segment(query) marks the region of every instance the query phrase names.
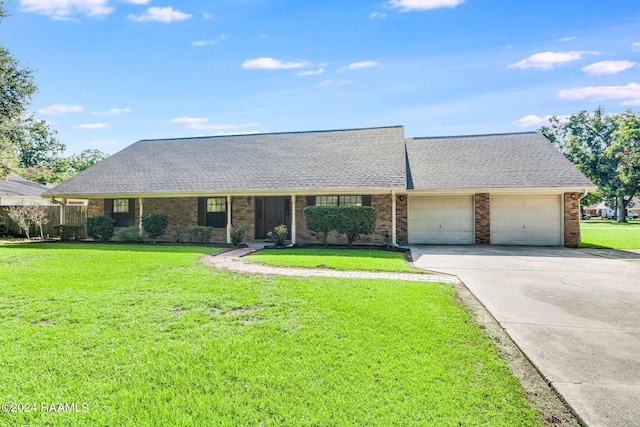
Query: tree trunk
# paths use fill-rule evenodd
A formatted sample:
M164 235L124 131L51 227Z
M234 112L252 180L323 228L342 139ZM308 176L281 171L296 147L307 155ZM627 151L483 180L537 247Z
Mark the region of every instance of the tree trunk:
M620 223L625 223L627 222L626 217L626 212L624 200L624 196L620 195L618 196L617 211L617 222Z

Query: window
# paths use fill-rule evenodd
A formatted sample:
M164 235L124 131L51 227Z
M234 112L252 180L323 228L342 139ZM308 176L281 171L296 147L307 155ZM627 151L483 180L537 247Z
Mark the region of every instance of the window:
M347 196L339 196L339 205L342 206L362 206L362 196L358 195L349 195Z
M199 225L222 228L227 226L227 210L226 197L212 197L210 198L200 198L199 205Z
M363 196L359 195L348 195L346 196L316 196L315 205L318 206L361 206L364 204L362 202Z
M316 199L316 206L337 206L338 204L338 196L317 196Z
M114 227L129 227L135 225L135 199L107 199L105 202L105 215L110 215L114 222Z
M113 202L113 213L128 213L129 211L129 200L127 199L114 199Z

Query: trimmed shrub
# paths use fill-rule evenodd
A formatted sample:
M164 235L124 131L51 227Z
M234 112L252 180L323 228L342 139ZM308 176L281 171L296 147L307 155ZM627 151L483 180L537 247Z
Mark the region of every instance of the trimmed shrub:
M206 244L210 243L212 230L212 227L202 226L192 226L187 229L187 231L190 237L190 241L194 243Z
M337 210L336 229L338 233L346 235L349 247L363 234L370 234L374 232L377 215L375 208L368 206L339 206Z
M149 213L141 215L141 219L142 227L149 236L153 243L155 243L157 238L165 234L168 226L169 220L168 215L160 213Z
M239 226L233 228L230 234L232 244L236 246L241 244L244 239L245 235L245 229L243 226Z
M337 216L338 206L307 206L303 211L306 228L319 234L322 241L323 245L327 246L327 239L329 232L337 230Z
M177 226L176 226L173 240L176 244L177 243L183 242L183 238L184 240L188 234L187 229L185 226L179 225Z
M84 235L84 225L66 224L55 226L55 228L58 229L60 240L63 241L80 240Z
M140 235L140 231L138 227L128 227L121 230L119 234L119 240L123 242L142 242L143 239Z
M114 220L111 218L103 216L94 216L88 218L86 223L87 231L88 236L96 241L103 242L107 242L113 237L114 233Z
M288 230L286 225L282 224L275 227L273 231L266 234L268 238L273 240L276 246L284 246L288 234Z

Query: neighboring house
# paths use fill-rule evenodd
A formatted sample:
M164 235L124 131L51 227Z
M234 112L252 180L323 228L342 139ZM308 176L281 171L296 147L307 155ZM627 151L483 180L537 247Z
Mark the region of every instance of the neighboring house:
M403 126L359 129L262 134L139 141L93 166L47 192L46 196L60 199L87 198L89 215L111 216L119 227L138 225L141 213L157 212L169 214L170 223L166 239L193 225L213 226L213 241L228 242L231 226L245 226L247 239L262 239L277 225L286 223L293 243L319 242L318 238L304 226L303 209L310 205L371 205L379 212L375 232L359 241L363 243L402 242L433 244L524 244L576 246L579 241L579 198L582 193L595 190L595 186L540 134L535 132L493 135L405 139ZM330 241L344 243L344 236L332 236Z
M585 214L586 214L592 217L605 217L610 218L617 215L617 212L616 212L606 204L606 202L602 201L600 203L588 206L584 208ZM628 212L629 211L634 213L632 214L627 214L633 216L633 214L638 215L640 215L640 198L635 197L631 201L631 207L627 208Z
M4 206L23 205L27 204L32 205L47 205L54 204L53 201L42 198L42 194L54 187L50 184L46 184L30 181L14 175L10 175L4 180L0 179L0 206Z
M51 197L43 198L43 194L56 186L48 183L41 183L30 181L15 175L10 175L4 180L0 179L0 206L31 205L57 205ZM67 205L87 205L87 199L67 199Z

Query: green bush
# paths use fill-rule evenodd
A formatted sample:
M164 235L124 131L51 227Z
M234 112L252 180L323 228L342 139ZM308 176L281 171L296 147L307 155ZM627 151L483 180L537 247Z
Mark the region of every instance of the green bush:
M155 243L157 238L165 234L169 221L168 215L160 213L148 213L142 215L141 218L142 227L149 236L153 243Z
M211 237L212 227L200 226L193 226L186 229L190 237L190 241L194 243L206 244L210 243Z
M241 244L244 239L245 235L245 229L243 226L239 226L233 228L230 234L232 244L237 246Z
M339 206L336 215L336 232L346 235L349 246L363 234L370 234L374 232L377 215L375 208L368 206Z
M123 242L140 242L143 240L140 234L140 229L137 227L128 227L121 230L119 234L119 240Z
M86 223L87 231L88 236L92 238L96 241L104 242L108 242L112 238L114 234L114 220L111 218L103 216L94 216L88 218Z
M272 232L268 232L267 235L268 238L273 240L276 246L284 246L288 234L288 230L285 224L280 225L276 226Z
M319 234L322 241L323 245L327 246L327 239L329 232L337 230L337 216L338 206L307 206L303 211L306 228Z
M79 240L84 237L84 225L68 224L63 224L54 227L59 230L58 231L61 241Z
M179 226L176 226L173 240L175 243L179 243L183 241L188 233L186 227L182 225L177 225Z

